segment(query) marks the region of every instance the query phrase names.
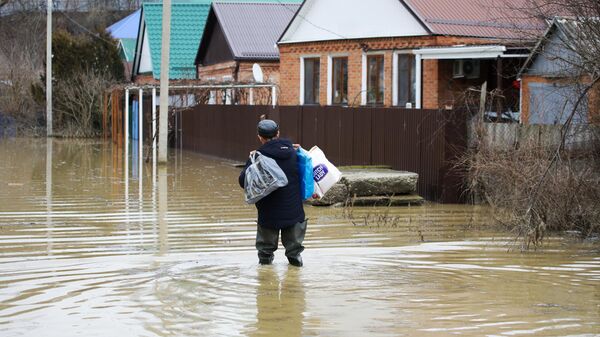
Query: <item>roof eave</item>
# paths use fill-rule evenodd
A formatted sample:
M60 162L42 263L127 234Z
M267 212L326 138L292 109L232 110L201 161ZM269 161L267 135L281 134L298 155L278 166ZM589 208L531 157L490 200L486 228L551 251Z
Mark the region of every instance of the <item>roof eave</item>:
M297 40L281 42L278 42L278 45L296 44L309 43L321 43L325 42L346 41L368 40L377 39L402 38L426 37L436 36L436 34L430 34L426 35L416 35L394 36L383 36L361 37L356 37L341 39L332 39L310 40Z
M266 62L264 61L273 62L278 62L280 61L280 57L273 57L269 56L263 57L251 57L241 56L239 57L234 57L234 61L238 61L251 62L255 61L258 62Z
M539 39L535 46L531 51L529 56L517 74L517 78L521 78L522 76L528 69L535 60L537 58L538 52L545 44L547 41L549 36L554 33L557 27L556 22L556 17L549 26L546 30L543 35Z
M425 20L419 15L417 11L412 8L405 0L399 0L399 1L417 20L430 35L433 35L434 33L433 29L429 26Z
M145 30L144 13L144 8L142 5L141 9L139 21L138 26L138 34L136 38L136 47L134 51L133 61L131 74L130 81L134 81L135 76L138 74L140 59L142 54L143 42L143 35ZM139 45L140 50L137 49Z
M285 35L298 15L302 10L306 2L310 0L303 0L302 4L300 6L292 18L289 22L284 30L280 36L277 40L277 44L283 43L281 41L281 40Z
M218 10L216 11L215 12L217 21L220 25L222 29L228 46L234 58L238 55L240 54L236 47L232 42L231 35L232 35L230 30L229 29L229 28L222 24L220 19L219 18Z
M215 15L213 8L213 7L212 3L211 5L202 34L198 48L194 63L196 66L200 65L201 50L203 50L206 43L208 43L204 41L208 38L207 33L208 29L207 28L211 22L211 15Z

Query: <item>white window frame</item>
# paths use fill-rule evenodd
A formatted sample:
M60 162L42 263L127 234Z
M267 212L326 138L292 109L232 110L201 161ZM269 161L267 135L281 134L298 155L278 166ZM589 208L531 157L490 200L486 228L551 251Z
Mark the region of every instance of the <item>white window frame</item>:
M210 90L209 93L208 105L215 105L216 103L216 94L215 90Z
M403 54L411 54L415 56L415 106L412 108L420 108L420 98L417 92L421 93L420 92L420 79L421 75L420 64L420 59L413 49L409 49L405 50L398 50L393 52L392 69L393 74L392 83L392 106L398 106L398 81L399 77L398 60L398 55Z
M233 89L225 89L224 94L225 92L224 103L226 105L232 105L233 97Z
M319 54L308 54L306 55L301 55L300 58L300 77L299 98L299 105L303 105L305 104L304 99L304 91L305 73L304 75L305 69L305 59L313 59L317 58L321 61L321 55ZM320 103L320 99L318 97L316 101ZM320 77L321 76L319 70L319 77ZM319 78L319 82L320 82L320 78Z
M333 87L332 76L333 72L332 65L333 67L332 59L335 58L340 57L344 57L348 58L348 74L350 71L350 66L349 68L350 62L349 57L349 53L331 53L333 54L328 54L327 59L327 105L333 105L332 100ZM349 103L350 105L350 97L348 97ZM348 85L349 87L349 82Z
M384 94L383 101L385 102L386 93L385 82L385 57L386 51L375 51L373 52L362 52L362 78L361 83L362 81L361 88L361 105L367 105L367 85L368 87L367 80L367 60L368 56L377 55L384 55L384 86L383 90Z

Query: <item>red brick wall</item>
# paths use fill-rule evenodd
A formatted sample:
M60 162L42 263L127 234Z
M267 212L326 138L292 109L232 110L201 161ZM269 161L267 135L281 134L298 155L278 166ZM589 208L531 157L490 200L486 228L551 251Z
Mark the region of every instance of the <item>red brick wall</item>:
M159 80L154 79L152 75L139 75L134 77L134 83L139 85L150 84L157 85L159 84Z
M284 44L279 45L281 66L280 71L281 76L280 85L281 90L280 99L280 105L298 105L300 88L300 57L305 56L320 56L320 96L319 100L321 105L327 105L327 63L329 55L344 54L348 55L348 70L349 74L348 93L349 105L360 105L361 101L362 75L362 59L363 47L368 51L384 51L385 83L384 106L392 106L392 80L393 76L392 59L394 50L417 48L427 46L449 46L459 44L487 44L497 42L487 39L434 36L419 37L385 38L358 40L328 41L306 43ZM439 69L437 60L425 60L423 64L423 103L422 107L436 109L442 106L441 96L446 102L451 95L447 95L447 85L440 85L440 73L449 69Z
M423 60L422 73L423 73L422 80L422 107L426 109L437 109L439 106L439 91L440 89L438 76L439 77L438 60Z
M202 82L212 82L221 83L226 81L222 77L228 76L233 79L236 63L234 60L229 62L221 63L213 65L207 66L198 66L197 71L198 79ZM231 80L227 80L226 82L231 82Z
M274 62L230 61L208 66L198 66L197 69L200 83L213 83L218 84L235 82L237 84L250 83L254 83L253 66L256 62L260 65L263 73L264 82L277 84L279 81L279 62ZM257 105L271 104L271 88L255 88L253 91L253 102ZM244 89L235 89L234 96L234 103L244 105L249 103L250 89L246 88ZM225 89L220 90L212 90L215 94L215 104L223 104L222 96Z
M254 82L253 72L252 70L254 63L258 63L262 70L265 82L278 84L280 79L279 72L279 62L240 62L239 72L238 77L238 81L243 83L248 82Z
M239 67L237 71L237 81L235 77L236 66L238 62L234 61L231 61L208 66L197 66L199 80L203 82L212 82L221 83L226 82L249 83L254 82L253 72L252 70L254 63L258 63L261 67L264 77L264 81L270 83L279 83L279 62L249 62L245 61L239 62ZM224 80L223 76L230 76L231 80Z

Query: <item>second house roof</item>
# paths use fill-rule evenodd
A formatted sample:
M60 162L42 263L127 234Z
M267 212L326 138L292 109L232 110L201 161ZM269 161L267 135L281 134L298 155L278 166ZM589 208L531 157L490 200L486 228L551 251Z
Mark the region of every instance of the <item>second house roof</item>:
M280 2L272 3L240 3L214 2L211 11L207 25L216 24L220 25L235 60L279 60L279 55L277 44L277 40L290 22L300 5ZM196 61L198 63L204 49L208 47L209 37L206 29L202 38L198 55ZM211 18L216 20L211 22Z
M195 73L194 58L196 54L199 41L205 26L206 20L210 7L211 0L197 0L190 3L173 3L171 8L170 65L170 70L169 74L171 79L190 78L195 78ZM155 78L160 78L161 43L162 39L162 3L143 3L143 13L148 34L148 38L151 53L153 73Z

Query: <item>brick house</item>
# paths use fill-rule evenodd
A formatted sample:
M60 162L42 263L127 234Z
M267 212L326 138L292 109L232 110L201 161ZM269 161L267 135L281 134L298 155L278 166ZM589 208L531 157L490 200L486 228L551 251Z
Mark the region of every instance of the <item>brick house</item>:
M223 3L215 2L211 7L195 61L197 68L198 77L202 82L225 83L249 83L254 81L252 68L255 63L259 64L264 74L264 82L279 83L279 53L276 45L277 41L299 7L298 4L262 3Z
M490 91L496 89L506 97L499 110L518 109L518 90L511 85L527 54L522 42L523 34L541 31L543 23L526 21L520 12L508 8L502 9L496 0L446 0L438 1L416 0L305 0L279 40L281 88L280 105L310 104L355 106L360 105L393 106L434 109L455 107L464 103L464 95L467 88L480 86L486 80ZM510 0L514 4L522 0ZM490 7L481 7L487 3Z
M219 84L226 84L279 83L279 53L277 47L277 41L299 7L299 4L287 4L271 2L236 3L214 2L211 7L195 61L197 69L197 77L202 83ZM243 90L235 90L227 89L218 91L214 90L210 91L209 103L242 104L267 104L270 100L271 88L257 88L252 90L251 99L249 89Z
M581 47L576 44L587 39L582 32L581 26L575 20L560 18L555 18L550 26L535 47L520 72L519 77L521 81L521 100L522 122L528 124L564 124L575 107L576 103L583 94L572 119L574 123L600 122L599 114L600 108L600 85L596 85L583 96L584 88L592 79L583 67L581 57L575 52Z

